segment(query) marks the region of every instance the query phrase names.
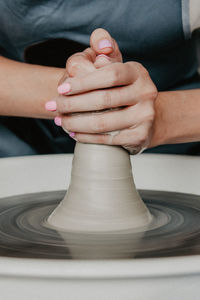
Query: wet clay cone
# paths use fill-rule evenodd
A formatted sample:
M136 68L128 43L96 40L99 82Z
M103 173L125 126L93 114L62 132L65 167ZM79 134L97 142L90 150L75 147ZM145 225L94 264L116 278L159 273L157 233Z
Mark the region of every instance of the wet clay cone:
M135 187L132 174L132 169L128 152L121 147L101 145L87 144L77 143L76 146L73 160L70 186L65 197L53 212L48 219L48 225L53 226L65 231L86 232L96 232L117 231L130 229L134 229L140 227L147 226L151 220L151 216L147 208L140 197Z

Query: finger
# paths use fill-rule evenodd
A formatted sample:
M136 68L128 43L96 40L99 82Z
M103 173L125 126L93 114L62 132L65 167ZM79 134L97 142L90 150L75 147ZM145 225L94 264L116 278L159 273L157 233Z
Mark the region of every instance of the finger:
M112 87L117 86L127 85L133 83L138 77L138 63L135 63L135 68L131 65L127 63L123 64L124 63L113 63L89 73L84 76L73 78L68 78L65 83L65 88L58 88L58 91L60 94L67 95L77 94L87 92L93 90Z
M108 57L111 57L115 59L115 61L122 62L122 56L117 43L116 42L110 35L107 31L101 28L98 28L92 32L90 39L90 45L92 49L97 53L95 54L105 54L110 56Z
M77 76L81 76L85 74L95 70L95 68L99 68L116 61L115 59L103 54L101 54L97 56L94 50L90 48L86 48L83 52L78 52L69 57L66 63L66 70L69 76L73 77Z
M85 112L102 110L107 109L136 104L138 100L138 95L137 86L131 85L127 85L129 86L119 87L94 91L77 95L67 96L60 96L56 99L57 107L57 111L62 114L78 112Z
M66 63L66 67L65 72L60 80L59 79L58 86L58 92L61 91L66 90L65 81L70 77L80 76L84 76L84 74L94 71L95 69L94 63L96 59L96 55L95 52L90 48L88 48L81 52L76 53L69 57Z
M112 63L112 59L105 55L100 55L96 57L96 56L95 52L90 48L86 48L83 52L76 53L69 58L66 63L66 71L62 78L60 80L58 84L58 92L62 94L66 91L66 85L65 83L69 77L84 76L84 75L104 66L108 64ZM68 89L68 84L67 86L67 91Z
M154 116L153 107L145 108L143 104L142 109L139 104L136 104L136 105L117 110L112 111L110 110L98 113L84 113L69 115L62 116L62 127L68 131L84 133L103 133L112 131L125 129L131 127L136 127L140 124L144 122L152 122Z
M97 56L95 62L94 61L94 65L97 69L100 68L101 68L113 62L115 62L115 60L104 54L101 54Z
M94 71L97 67L99 68L105 66L105 65L115 61L114 59L110 58L106 55L103 54L96 56L96 53L90 48L88 48L81 52L76 53L69 57L66 63L66 71L68 76L73 77L78 76L82 76L87 73Z
M85 58L85 60L87 60L93 64L93 69L98 68L100 68L106 65L112 63L117 61L115 59L108 56L104 54L100 54L96 56L96 55L95 51L91 48L87 48L82 52L81 53Z
M79 52L74 54L67 60L66 65L66 70L69 76L73 77L78 76L82 76L87 73L93 72L95 70L94 61L96 60L96 56L93 50L89 48L88 48L82 52Z
M148 126L144 125L141 126L135 129L127 129L119 131L119 133L115 135L105 134L93 134L75 133L74 138L78 141L84 143L104 144L109 145L117 145L129 148L130 149L137 149L142 147L145 146L146 142L148 139Z
M96 111L126 106L134 105L139 102L154 99L155 92L152 87L151 82L145 82L138 80L133 84L129 85L120 87L97 90L86 93L76 95L66 96L60 96L56 98L57 106L57 110L61 113L68 113L81 112Z

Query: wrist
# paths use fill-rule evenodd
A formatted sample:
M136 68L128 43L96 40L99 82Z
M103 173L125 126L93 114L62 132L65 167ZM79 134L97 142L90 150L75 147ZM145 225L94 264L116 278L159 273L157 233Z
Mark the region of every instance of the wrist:
M183 90L164 92L160 92L155 102L155 117L153 125L152 134L152 138L149 147L154 147L160 145L167 144L171 144L191 142L200 141L200 124L199 120L200 110L200 89L192 89L190 90Z
M165 105L166 101L165 102L166 94L165 92L159 92L157 97L155 101L155 116L152 128L152 134L150 143L148 147L149 148L155 147L160 145L167 144L169 139L168 134L168 121L166 118L166 109Z
M43 115L39 117L45 118L52 119L56 116L57 116L57 112L50 112L45 109L45 106L46 102L50 101L58 96L57 88L59 80L63 75L65 71L65 69L57 68L49 68L48 72L45 72L43 79L43 90L40 91L41 94L40 95L41 100L40 105L40 112L44 113L43 114Z
M45 110L45 103L53 98L57 97L57 85L59 80L63 75L66 69L58 68L41 66L37 65L33 65L15 61L2 57L0 59L0 83L1 81L0 90L0 115L9 116L29 117L38 118L53 118L52 114Z

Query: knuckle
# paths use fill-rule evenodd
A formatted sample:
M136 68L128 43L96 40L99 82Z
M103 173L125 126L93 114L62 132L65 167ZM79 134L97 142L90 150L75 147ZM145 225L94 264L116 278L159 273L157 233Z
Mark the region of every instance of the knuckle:
M73 61L75 54L71 56L67 59L66 64L66 69L69 70Z
M153 106L152 109L149 111L149 115L150 121L153 121L155 117L155 110Z
M79 68L79 64L80 64L82 60L82 56L81 53L75 53L77 54L73 54L70 58L69 57L66 63L66 69L70 76L75 76L77 73Z
M101 144L103 144L107 143L107 136L103 134L99 134L98 139L97 141Z
M147 138L147 134L144 134L140 137L139 141L139 145L144 145L146 142Z
M67 113L73 111L73 104L72 106L73 102L69 99L68 100L66 95L65 98L67 99L62 99L62 98L57 100L57 110L62 113Z
M79 79L78 77L76 81L77 89L77 90L81 90L79 91L85 90L86 86L85 85L84 78L83 77L79 77Z
M93 120L93 129L95 133L105 132L106 130L106 123L104 118L102 117L94 117Z
M57 110L58 112L62 112L63 110L63 104L61 99L59 98L57 98L56 101Z
M158 94L158 92L155 86L153 85L155 84L150 84L146 90L146 98L150 99L151 100L155 100Z
M149 94L149 99L154 101L157 97L158 96L158 92L156 88L156 87L153 86L151 89L150 93Z
M103 93L102 102L101 108L103 109L110 108L112 103L111 93L110 92L105 90Z
M153 84L147 85L149 84L146 84L143 89L141 96L141 99L145 100L149 100L153 101L157 98L158 92L156 88Z
M140 75L140 76L145 77L149 77L149 73L147 69L140 63L136 62L136 67Z
M111 69L110 71L111 75L110 73L111 86L112 85L114 86L120 84L121 73L121 69L122 65L121 63L117 63L113 64Z
M147 121L151 123L154 121L155 117L155 111L153 110L148 114Z
M136 139L137 146L140 146L145 144L147 139L147 137L148 137L146 132L138 134L137 141Z
M135 67L135 62L132 61L124 63L124 65L126 69L126 70L130 75L132 72L132 71Z
M133 68L137 68L136 67L138 63L134 61L129 61L123 64L126 66L127 70L129 70Z
M132 142L131 140L132 147L136 147L145 145L148 138L148 131L146 130L136 130L138 131L134 131L132 134L132 140L131 138Z
M57 111L59 112L63 112L65 110L64 103L63 99L58 99L56 100L57 106Z
M95 52L92 48L89 47L87 48L83 51L83 55L88 59L92 61L95 61L96 57L96 53Z
M135 61L132 61L125 63L127 69L126 70L127 74L130 74L132 78L133 82L134 82L138 81L142 83L142 85L146 84L149 80L150 78L148 70L140 63Z
M135 69L136 72L137 70L138 76L140 76L144 77L149 76L149 72L147 70L141 63L134 61L129 61L131 62L127 62L126 64L130 70L131 67L131 69Z
M143 118L143 122L152 123L155 117L155 111L153 107L148 107L145 109L144 107L142 117Z
M67 99L63 101L64 103L65 111L66 113L74 111L73 110L73 101L69 100L71 99Z
M66 66L71 63L75 62L82 57L82 52L78 52L73 54L67 59L66 64Z
M62 121L62 127L67 130L70 131L71 129L71 122L70 118L64 117Z

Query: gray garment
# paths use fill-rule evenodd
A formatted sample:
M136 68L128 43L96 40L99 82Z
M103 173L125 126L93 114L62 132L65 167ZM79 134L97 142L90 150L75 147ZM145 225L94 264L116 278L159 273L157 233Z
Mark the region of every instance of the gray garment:
M183 17L189 13L186 6L182 6L183 1L177 0L98 0L0 0L0 51L2 55L19 61L24 61L24 52L27 47L52 39L65 39L79 42L87 47L89 43L89 38L92 31L98 27L102 27L108 30L118 43L125 61L134 60L142 63L148 70L159 91L164 90L183 88L195 88L200 87L200 83L197 77L197 59L195 45L195 39L186 34ZM21 146L21 153L57 153L73 151L73 144L69 138L56 128L52 122L37 120L22 119L26 126L21 127L22 118L1 118L2 125L17 137ZM0 130L0 149L3 142L5 151L0 151L0 155L6 156L5 143L8 149L15 149L16 140L9 138L5 139L1 136L4 131ZM19 155L19 151L13 151L11 155ZM26 151L24 152L23 143L26 142Z
M89 38L91 33L95 28L102 27L108 30L117 41L123 54L124 60L137 60L145 65L159 90L165 90L171 88L182 81L192 77L196 73L197 65L194 41L191 39L186 40L184 36L182 17L182 0L176 0L99 0L7 0L0 0L0 44L2 54L13 59L24 61L24 50L29 46L50 39L63 38L76 41L89 46Z

